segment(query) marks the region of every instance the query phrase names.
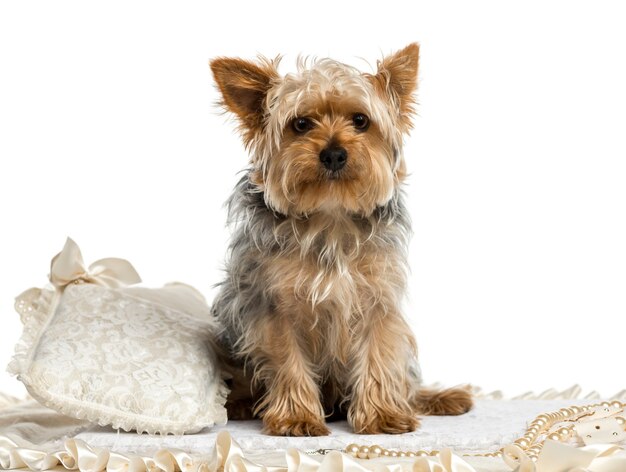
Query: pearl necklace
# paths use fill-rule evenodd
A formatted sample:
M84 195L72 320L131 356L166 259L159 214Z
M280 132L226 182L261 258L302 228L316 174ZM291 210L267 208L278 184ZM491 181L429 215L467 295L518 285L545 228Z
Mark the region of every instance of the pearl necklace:
M616 409L618 414L626 408L626 404L618 401L612 401L580 406L573 406L556 411L538 415L529 425L524 434L512 443L531 459L536 461L544 445L546 439L563 442L567 442L575 436L574 424L582 418L593 416L597 409L602 408L608 410L609 406ZM436 450L399 451L385 448L378 445L364 445L350 444L342 451L352 456L361 459L373 459L382 457L405 458L428 456L437 456L440 451ZM501 457L506 454L514 461L520 460L514 448L511 452L504 447L496 451L485 453L464 454L464 456L479 457ZM623 417L617 415L616 420L623 427L626 421ZM333 449L320 449L312 453L325 454Z

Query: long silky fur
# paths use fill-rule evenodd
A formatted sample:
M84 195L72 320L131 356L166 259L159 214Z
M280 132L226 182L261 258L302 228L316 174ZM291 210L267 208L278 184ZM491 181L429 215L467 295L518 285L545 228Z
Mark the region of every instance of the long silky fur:
M416 348L408 326L397 317L405 288L407 271L406 254L411 228L401 189L397 189L392 199L367 217L352 215L339 220L328 217L298 219L279 214L268 207L262 195L250 181L248 172L239 182L228 202L229 223L233 231L230 252L225 271L227 275L213 304L212 310L222 328L219 337L220 344L237 367L252 373L254 384L263 384L272 374L254 352L260 335L268 334L258 329L262 323L273 324L273 287L265 272L270 261L282 256L301 260L312 259L317 260L317 272L301 271L295 297L310 305L309 329L321 328L326 334L323 345L313 347L314 354L309 364L310 373L317 382L332 379L333 396L325 401L330 409L349 402L361 367L351 368L347 364L349 359L365 359L368 353L353 352L356 346L350 339L368 321L363 319L374 305L389 312L390 329L395 333L392 343L402 345L403 358L390 360L386 368L407 390L391 393L410 412L409 397L420 389L421 379L416 357ZM382 287L380 278L370 281L367 275L349 270L365 252L384 254L395 270L385 278L386 287ZM257 411L268 405L258 396ZM362 297L365 286L369 292L369 298Z
M467 393L420 392L421 380L414 337L401 312L407 277L407 247L411 232L410 218L403 202L402 182L406 174L403 152L403 136L408 132L413 109L418 57L418 45L412 45L380 62L375 76L330 59L299 62L298 72L281 78L275 68L278 62L263 60L256 64L238 59L219 58L211 64L226 109L238 115L244 142L251 152L250 164L228 200L228 218L233 234L225 269L226 274L211 309L221 328L217 339L222 362L233 384L228 413L242 418L251 413L262 416L266 431L272 434L303 435L328 434L323 417L333 413L345 414L357 433L397 433L415 430L419 423L416 415L421 411L459 413L472 405ZM339 174L333 175L320 164L319 151L330 145L347 148L348 161ZM290 122L298 116L310 116L315 128L301 135L290 128ZM355 129L351 119L356 112L366 113L372 122L366 133ZM438 405L429 409L429 398Z
M272 294L262 270L267 261L278 256L287 256L302 259L313 257L318 263L318 273L313 277L308 273L302 273L299 296L310 303L312 309L329 298L332 288L319 283L324 275L332 274L350 280L346 284L350 290L340 315L347 320L355 313L360 315L364 312L363 303L353 292L357 285L352 279L363 275L349 272L350 264L360 256L364 245L368 245L367 251L378 251L398 261L393 282L399 301L403 296L407 272L407 252L411 229L410 218L403 201L402 189L397 189L392 199L385 205L377 208L370 216L348 215L340 219L326 216L297 219L277 213L268 207L261 192L251 183L248 171L239 181L227 203L228 223L232 231L229 255L225 268L226 279L219 284L220 290L213 303L213 312L222 326L221 337L232 350L244 357L245 333L250 321L271 312ZM365 278L360 281L371 289L374 302L380 301L379 287L370 285Z

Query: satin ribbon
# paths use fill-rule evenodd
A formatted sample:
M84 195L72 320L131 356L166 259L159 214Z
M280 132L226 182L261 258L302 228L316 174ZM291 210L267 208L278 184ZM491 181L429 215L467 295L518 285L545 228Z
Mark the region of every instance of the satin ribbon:
M504 452L504 460L511 468L515 468L514 472L626 472L626 453L622 447L614 444L597 444L578 448L547 439L535 464L517 445L506 446Z
M59 291L71 283L84 282L96 284L112 288L135 284L142 281L133 266L127 260L116 258L104 258L93 263L86 269L81 252L78 246L71 238L67 238L65 245L61 252L52 259L49 280Z
M213 453L208 456L194 456L177 449L161 449L152 457L116 453L103 449L91 447L81 440L71 439L65 441L63 450L54 452L35 449L30 443L27 447L20 447L12 437L0 435L0 469L27 468L34 471L46 470L58 466L83 472L178 472L216 472L364 472L374 470L380 472L398 472L402 471L423 472L476 472L476 469L447 449L441 450L439 457L419 457L411 460L402 458L402 463L389 464L389 459L359 461L344 453L335 450L322 457L313 457L295 449L289 449L285 456L286 466L271 466L257 463L245 457L241 448L228 432L222 431L217 436ZM505 447L504 461L517 472L626 472L626 454L621 447L614 445L595 445L578 448L547 440L536 464L517 446L513 445Z
M246 458L241 448L228 432L222 431L217 436L213 453L208 456L193 456L183 451L175 449L161 449L152 457L116 453L103 449L91 447L79 439L70 439L65 441L63 450L55 452L47 452L29 447L19 447L16 441L7 436L0 435L0 469L27 468L34 471L45 470L60 466L70 470L79 470L83 472L178 472L317 472L365 472L374 470L378 472L398 472L402 471L425 472L476 472L476 470L448 449L443 450L438 457L421 457L413 459L402 459L402 464L390 464L388 460L365 460L359 461L344 453L334 450L324 456L320 460L295 449L290 449L286 452L285 459L287 466L272 466L260 464Z
M20 315L23 322L31 316L47 317L50 309L58 300L65 287L74 283L90 283L112 288L116 288L141 282L141 278L131 264L127 260L116 258L104 258L93 263L87 268L84 263L82 255L78 246L71 238L67 238L66 242L61 252L52 258L49 279L55 290L36 288L30 288L16 297L15 308Z

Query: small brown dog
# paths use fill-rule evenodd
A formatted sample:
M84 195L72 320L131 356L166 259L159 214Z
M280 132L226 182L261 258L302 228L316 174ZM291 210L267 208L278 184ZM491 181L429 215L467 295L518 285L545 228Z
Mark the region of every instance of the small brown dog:
M210 65L222 97L222 106L237 117L245 144L251 152L251 164L229 200L230 221L235 227L225 278L212 309L222 327L218 340L223 363L228 366L232 391L227 406L231 420L262 416L266 433L281 435L328 435L325 417L345 415L357 433L404 433L418 428L418 415L464 414L472 407L472 395L464 388L435 391L422 389L414 337L400 310L406 286L407 245L411 226L403 201L401 186L406 174L402 139L410 131L418 66L419 47L415 43L379 62L377 74L367 74L331 59L299 62L298 73L281 77L277 71L278 60L253 62L232 58L216 58Z

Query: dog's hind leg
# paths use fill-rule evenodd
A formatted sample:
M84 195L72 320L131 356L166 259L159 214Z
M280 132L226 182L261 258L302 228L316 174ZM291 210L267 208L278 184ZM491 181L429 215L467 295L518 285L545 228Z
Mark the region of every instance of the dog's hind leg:
M415 408L420 415L460 415L469 411L473 406L473 397L468 387L455 387L441 390L423 388L419 389L412 399Z

